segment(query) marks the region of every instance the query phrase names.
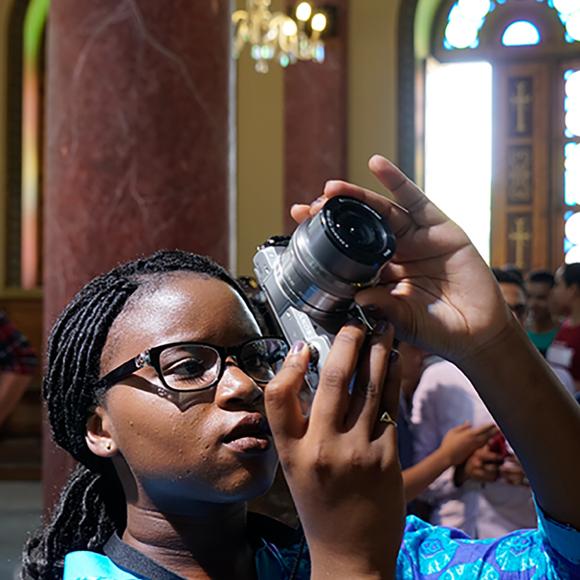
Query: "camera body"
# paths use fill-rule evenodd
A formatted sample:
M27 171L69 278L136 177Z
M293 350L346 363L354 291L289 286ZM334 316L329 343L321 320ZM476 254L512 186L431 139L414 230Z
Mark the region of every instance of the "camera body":
M362 318L365 323L369 324L364 315L354 302L354 295L363 288L376 284L381 267L392 257L395 250L395 239L383 217L371 207L354 198L342 196L330 199L318 213L301 224L290 238L273 237L261 246L254 257L254 267L256 278L266 297L270 309L284 336L290 344L300 341L308 343L315 356L311 356L311 368L306 380L313 389L317 386L319 373L327 357L334 337L342 325L352 317Z

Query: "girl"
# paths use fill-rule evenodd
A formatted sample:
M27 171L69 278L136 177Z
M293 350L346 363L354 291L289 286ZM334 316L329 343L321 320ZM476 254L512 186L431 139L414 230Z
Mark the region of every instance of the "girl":
M293 215L299 221L311 216L331 195L355 195L385 215L399 239L397 257L383 269L381 286L359 292L356 300L380 321L370 339L355 321L340 330L323 370L308 420L303 414L299 399L310 351L302 342L288 347L280 339L263 338L244 298L226 272L206 259L180 252L164 252L119 267L87 284L67 308L51 332L44 391L55 440L79 461L47 526L30 539L25 551L23 578L253 578L468 578L527 577L571 578L580 575L580 504L573 499L580 487L580 472L573 461L580 438L580 410L551 374L506 307L487 268L463 232L426 199L423 194L384 158L374 157L370 169L394 195L398 203L344 182L328 182L322 199L311 206L294 206ZM519 532L495 541L470 540L458 531L432 527L410 516L401 545L404 500L396 452L394 415L397 405L399 373L396 357L390 355L394 331L401 337L454 361L474 383L523 463L539 504L539 529ZM269 489L278 455L300 516L304 536L264 518L255 518L246 513L245 502ZM356 368L358 377L351 396L347 387Z

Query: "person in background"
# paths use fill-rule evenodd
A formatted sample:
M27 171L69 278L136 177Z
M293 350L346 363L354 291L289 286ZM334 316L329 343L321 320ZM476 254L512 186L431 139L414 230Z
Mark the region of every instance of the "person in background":
M567 369L574 379L576 390L580 390L580 263L562 265L557 271L555 277L555 285L553 291L553 303L556 314L567 317L560 328L546 354L546 358L554 367Z
M398 421L398 436L397 440L403 479L403 485L409 513L425 516L427 507L421 501L415 501L421 493L443 473L448 469L462 464L471 456L474 451L484 446L494 436L499 432L493 422L474 429L468 421L450 429L443 438L438 448L418 462L414 462L414 439L411 421L412 398L421 377L425 352L415 346L402 341L398 346L401 363L401 390Z
M493 268L494 272L499 271L509 274L512 278L516 278L521 285L525 284L524 283L524 276L523 272L520 268L513 264L509 263L500 268Z
M458 528L475 537L482 538L499 537L520 528L533 528L536 524L532 497L522 468L501 435L491 433L485 445L476 450L460 466L447 468L428 488L423 497L432 507L431 523ZM427 367L422 376L414 396L412 418L415 437L415 459L419 462L433 453L440 445L450 431L467 421L476 427L485 428L493 419L471 382L459 368L447 360L440 359ZM525 294L522 282L515 275L495 268L493 273L498 283L505 302L517 320L522 324L526 314Z
M10 321L4 312L0 312L0 428L2 427L17 405L30 383L38 363L37 358L26 338Z
M526 282L527 304L528 316L526 322L526 328L528 336L532 342L544 356L554 339L559 329L559 323L554 319L551 308L551 295L555 282L553 274L547 271L540 270L530 273Z

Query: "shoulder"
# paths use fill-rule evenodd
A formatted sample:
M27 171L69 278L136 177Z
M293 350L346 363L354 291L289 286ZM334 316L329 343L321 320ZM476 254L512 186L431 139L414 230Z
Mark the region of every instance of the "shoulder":
M92 580L96 578L105 578L109 580L139 580L139 577L125 571L114 564L112 560L103 554L87 551L76 551L68 554L65 558L63 580Z

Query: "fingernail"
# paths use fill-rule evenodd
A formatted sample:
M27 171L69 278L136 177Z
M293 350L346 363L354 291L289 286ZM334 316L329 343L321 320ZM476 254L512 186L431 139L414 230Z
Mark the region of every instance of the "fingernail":
M300 341L295 342L292 347L290 353L294 355L300 353L304 347L305 346L305 342L300 340Z
M390 352L389 356L389 360L392 364L393 363L397 362L400 356L400 354L398 350L394 349Z
M311 203L311 207L314 208L316 208L324 203L325 199L325 196L320 196Z

